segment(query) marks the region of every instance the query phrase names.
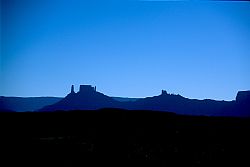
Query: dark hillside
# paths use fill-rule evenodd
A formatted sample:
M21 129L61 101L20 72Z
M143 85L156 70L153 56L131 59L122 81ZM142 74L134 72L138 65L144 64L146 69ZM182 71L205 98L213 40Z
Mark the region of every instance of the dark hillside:
M104 110L88 111L54 112L22 113L0 113L1 149L2 160L8 162L9 166L13 166L17 161L20 166L125 166L225 166L229 165L238 166L249 166L250 134L250 119L246 118L212 117L184 116L174 114L174 113L150 111L131 111L115 109L102 109Z

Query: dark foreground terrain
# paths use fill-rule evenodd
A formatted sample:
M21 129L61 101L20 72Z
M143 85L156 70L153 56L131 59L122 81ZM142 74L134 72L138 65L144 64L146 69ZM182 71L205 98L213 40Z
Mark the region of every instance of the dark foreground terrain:
M182 116L164 112L144 111L131 111L111 109L94 111L85 111L30 113L0 113L0 128L1 132L0 149L1 156L0 166L104 166L150 166L154 167L161 166L224 166L231 165L239 167L242 166L250 166L250 119L246 118L201 117Z

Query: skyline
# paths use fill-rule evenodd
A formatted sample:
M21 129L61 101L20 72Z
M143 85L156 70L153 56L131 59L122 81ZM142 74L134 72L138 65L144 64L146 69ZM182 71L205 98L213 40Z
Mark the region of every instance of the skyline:
M144 2L140 1L126 2L95 2L67 1L47 0L43 1L21 0L2 0L1 11L1 69L0 96L66 96L70 91L70 85L75 85L76 91L80 84L89 84L97 86L97 90L109 96L132 97L145 97L158 95L162 89L170 93L179 94L187 98L200 99L234 100L237 92L243 90L249 90L250 80L249 76L250 66L250 2Z
M192 98L183 96L183 95L170 92L167 91L163 89L159 90L159 92L157 94L149 96L141 97L135 97L117 96L113 96L105 94L105 93L98 90L97 90L96 86L87 84L81 84L79 85L71 85L69 90L68 91L64 96L4 96L0 95L2 97L13 98L11 97L26 98L44 98L48 97L55 98L64 98L68 95L73 92L74 93L79 93L81 88L79 87L83 86L88 86L93 87L94 91L98 92L110 97L125 98L129 98L134 99L138 98L139 99L143 99L149 97L155 97L160 95L164 93L168 94L169 95L178 95L191 100L207 100L224 101L235 101L237 97L238 93L243 92L249 92L250 90L245 90L236 92L235 98L231 100L219 99L220 100L216 99L206 98L202 99ZM79 86L77 87L75 86Z

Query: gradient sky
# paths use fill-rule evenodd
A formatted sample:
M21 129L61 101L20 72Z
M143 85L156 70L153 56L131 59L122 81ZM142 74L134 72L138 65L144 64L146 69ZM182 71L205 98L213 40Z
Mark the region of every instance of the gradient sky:
M1 0L1 16L0 95L9 96L64 96L69 93L71 84L75 84L77 91L79 84L91 84L97 86L97 90L111 96L141 97L158 95L163 88L170 93L180 94L186 97L202 99L206 98L230 100L234 99L238 90L250 90L250 2L191 2L121 1L117 2L105 1L95 1L91 3L85 1L67 0Z

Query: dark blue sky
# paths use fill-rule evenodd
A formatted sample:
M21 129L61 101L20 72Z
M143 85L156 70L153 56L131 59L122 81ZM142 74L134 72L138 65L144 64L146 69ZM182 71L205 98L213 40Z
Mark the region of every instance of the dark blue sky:
M121 2L101 1L91 2L71 0L1 0L1 52L0 95L11 96L65 96L70 90L71 84L75 84L78 90L78 84L89 84L96 85L98 91L114 96L137 97L151 96L159 94L162 89L191 98L197 98L201 99L208 98L230 100L234 99L238 90L250 90L250 2L244 2L161 2L125 1Z

